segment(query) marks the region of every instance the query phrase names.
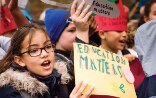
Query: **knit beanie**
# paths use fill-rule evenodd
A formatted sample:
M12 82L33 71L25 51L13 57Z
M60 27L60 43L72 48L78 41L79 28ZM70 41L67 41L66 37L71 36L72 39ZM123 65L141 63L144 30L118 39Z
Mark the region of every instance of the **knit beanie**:
M70 22L66 20L69 19L69 11L65 10L53 9L47 9L45 15L45 23L46 29L50 38L52 42L52 43L56 44L56 43L58 40L60 36L66 27L67 27L69 23Z

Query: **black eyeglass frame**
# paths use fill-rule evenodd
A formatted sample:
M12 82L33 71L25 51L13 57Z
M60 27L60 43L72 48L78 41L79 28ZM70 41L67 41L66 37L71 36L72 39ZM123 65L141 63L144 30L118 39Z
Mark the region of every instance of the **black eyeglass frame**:
M55 45L53 44L49 44L41 48L34 48L36 49L40 49L40 54L36 55L37 56L32 56L30 52L31 50L26 51L22 53L19 54L22 55L26 53L27 53L32 57L36 57L41 55L43 49L48 53L50 52L47 52L46 48L48 45L52 45L53 51L49 51L52 52L54 52L55 48Z

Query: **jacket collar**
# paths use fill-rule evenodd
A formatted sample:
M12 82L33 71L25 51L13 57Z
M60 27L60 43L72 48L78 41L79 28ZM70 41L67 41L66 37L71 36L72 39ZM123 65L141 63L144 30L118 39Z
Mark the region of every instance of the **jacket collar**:
M35 78L34 79L31 75L30 77L30 73L26 72L21 72L17 70L13 70L12 68L9 69L4 72L5 73L0 74L0 87L3 87L7 85L11 86L16 89L16 90L20 92L20 91L24 91L29 93L29 94L33 96L34 95L38 93L42 95L46 92L48 92L48 87L43 83L39 81Z

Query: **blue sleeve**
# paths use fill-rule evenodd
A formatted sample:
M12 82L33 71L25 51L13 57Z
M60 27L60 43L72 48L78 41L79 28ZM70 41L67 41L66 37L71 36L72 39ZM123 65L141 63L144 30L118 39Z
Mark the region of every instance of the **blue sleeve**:
M0 98L22 98L22 97L19 92L16 91L16 90L9 86L5 86L7 87L0 88Z
M6 53L7 51L8 50L10 46L11 38L3 36L0 36L0 45L2 49L3 49Z

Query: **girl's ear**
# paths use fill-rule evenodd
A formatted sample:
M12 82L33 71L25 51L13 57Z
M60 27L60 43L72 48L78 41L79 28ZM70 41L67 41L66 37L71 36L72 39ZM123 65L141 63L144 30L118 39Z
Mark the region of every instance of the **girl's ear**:
M107 32L102 31L99 31L99 35L100 39L105 40L106 38L105 34L106 35L105 33Z
M23 67L27 66L26 65L23 60L20 56L14 56L14 61L18 64Z

